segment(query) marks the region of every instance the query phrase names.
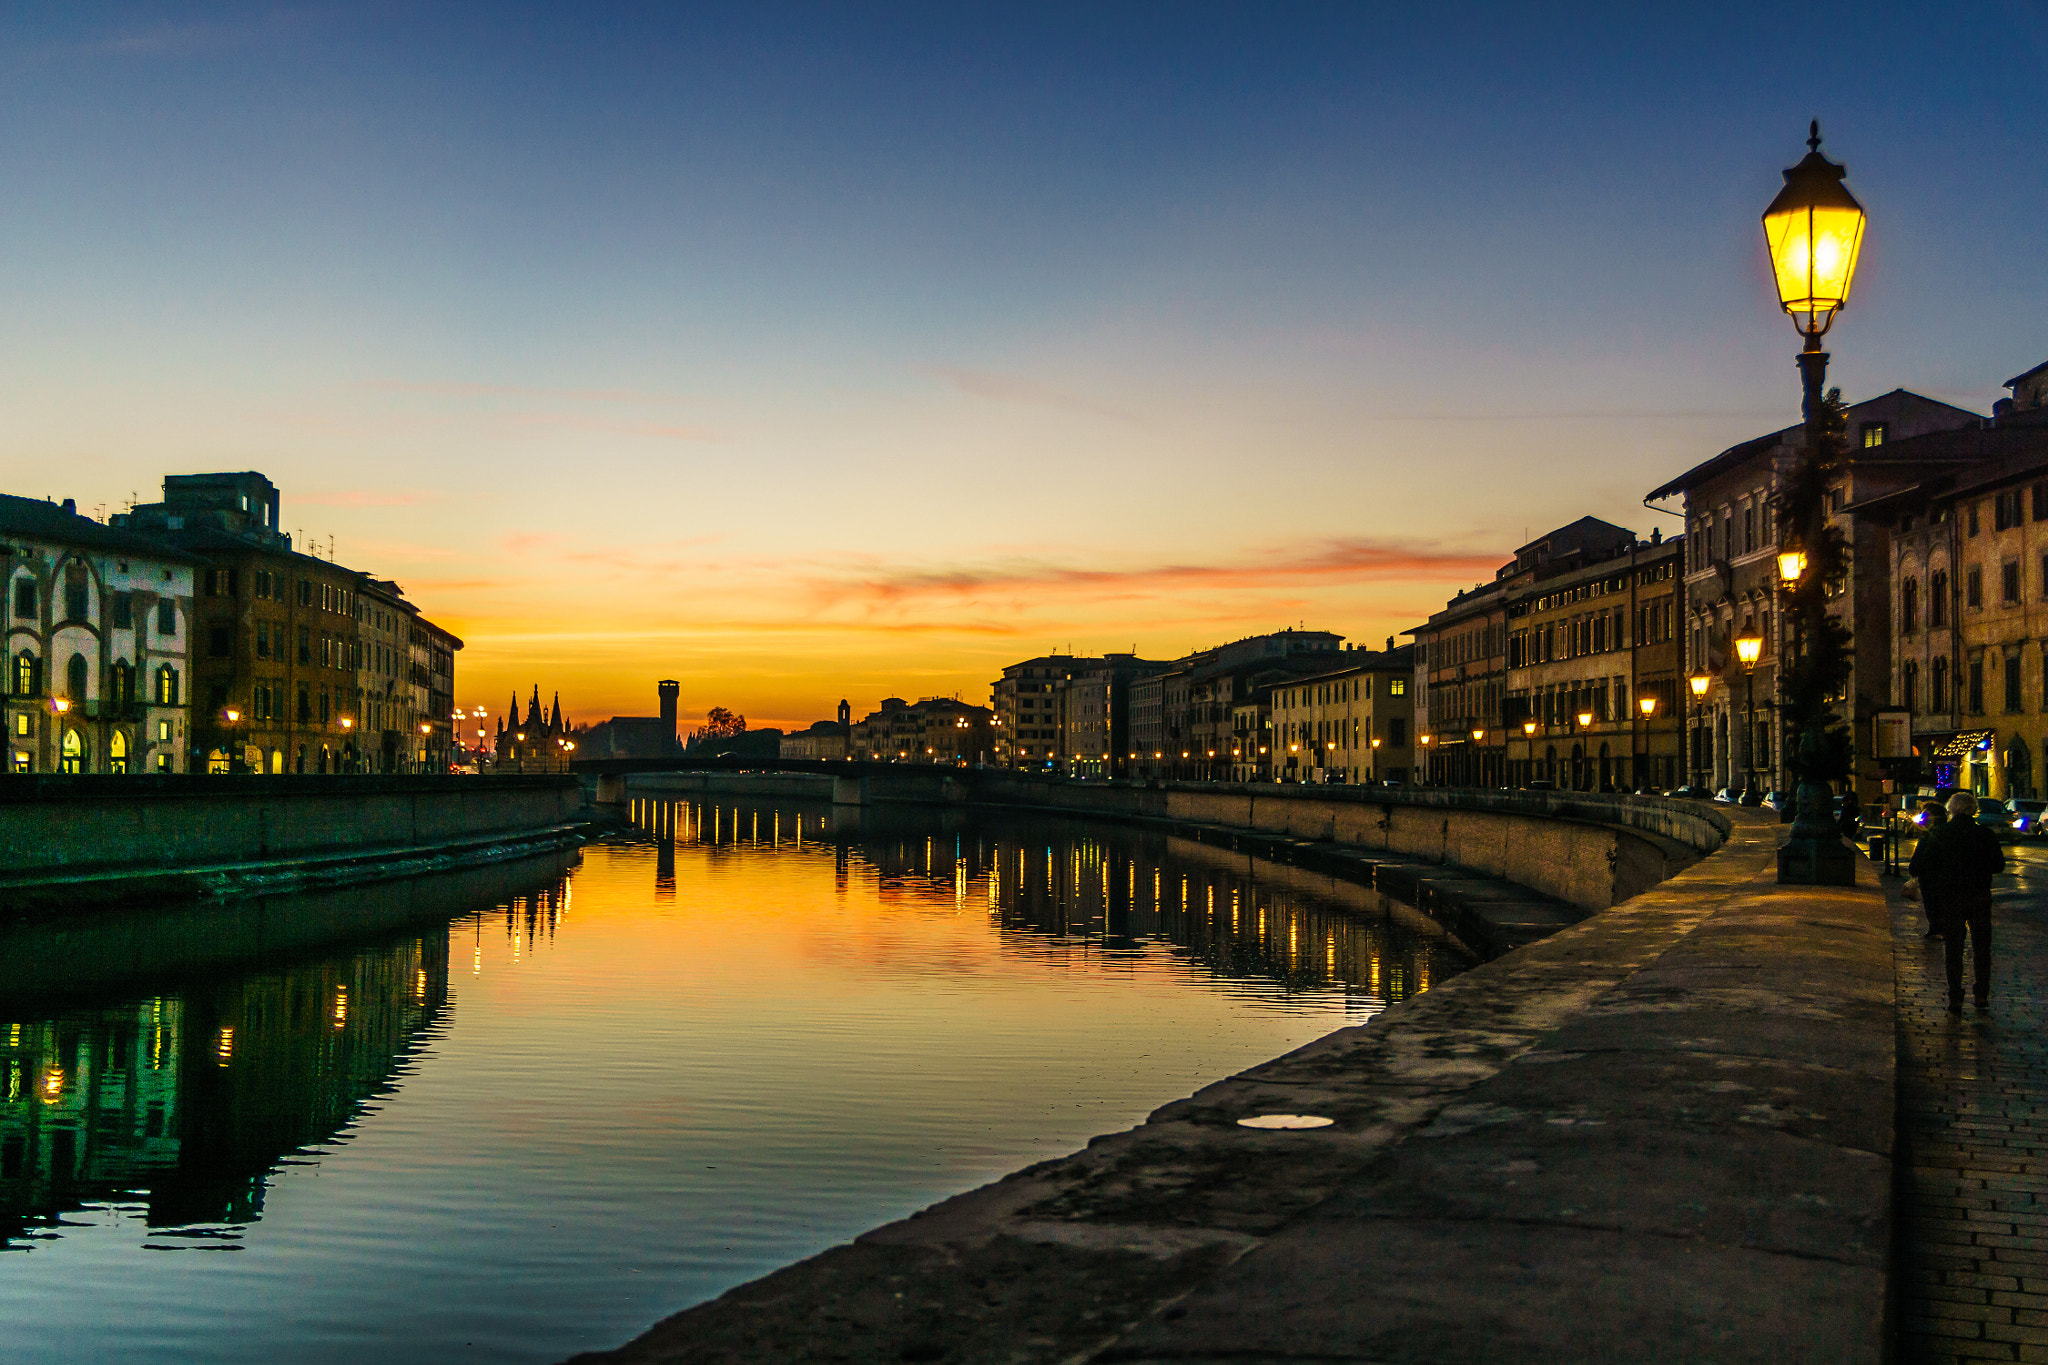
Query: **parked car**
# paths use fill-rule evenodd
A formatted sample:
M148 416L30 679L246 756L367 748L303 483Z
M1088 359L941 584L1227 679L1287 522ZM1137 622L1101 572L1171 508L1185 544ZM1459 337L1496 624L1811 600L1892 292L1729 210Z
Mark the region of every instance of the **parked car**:
M1977 824L1991 829L2005 837L2014 837L2013 814L2004 801L1995 798L1979 797L1975 820Z
M1778 790L1772 790L1765 793L1761 803L1764 807L1780 812L1791 807L1796 799L1794 792Z
M1671 791L1669 795L1674 798L1698 800L1714 800L1714 793L1708 788L1699 786L1685 785Z
M2042 819L2048 814L2048 801L2033 799L2014 799L2008 803L2012 812L2010 827L2015 833L2033 837L2043 837Z
M1531 791L1557 791L1557 784L1553 781L1545 779L1535 779L1523 784L1523 789Z

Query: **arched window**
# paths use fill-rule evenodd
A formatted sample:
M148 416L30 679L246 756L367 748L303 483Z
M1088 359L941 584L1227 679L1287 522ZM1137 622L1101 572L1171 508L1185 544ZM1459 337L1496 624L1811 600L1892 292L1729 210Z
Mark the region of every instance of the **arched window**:
M1901 590L1900 626L1902 634L1912 634L1917 630L1918 606L1918 584L1917 579L1909 577L1902 581Z
M1918 661L1908 660L1903 664L1900 702L1909 714L1916 714L1918 707Z
M17 696L32 697L37 693L38 670L36 658L24 650L17 658L15 670L14 691Z
M1936 657L1932 663L1929 707L1932 712L1939 713L1947 711L1947 686L1948 660L1944 657Z
M82 653L74 653L67 664L66 671L67 696L74 700L84 700L88 694L88 683L89 667Z
M133 669L124 659L116 662L112 670L110 682L111 699L116 705L126 707L134 701L134 690Z
M129 744L125 732L116 728L109 736L109 772L124 775L129 772Z
M85 741L76 729L68 729L64 732L61 745L60 771L67 774L79 774L85 770L86 752Z
M155 698L156 704L164 706L176 706L179 702L179 676L177 670L168 665L160 665L156 672L156 683Z

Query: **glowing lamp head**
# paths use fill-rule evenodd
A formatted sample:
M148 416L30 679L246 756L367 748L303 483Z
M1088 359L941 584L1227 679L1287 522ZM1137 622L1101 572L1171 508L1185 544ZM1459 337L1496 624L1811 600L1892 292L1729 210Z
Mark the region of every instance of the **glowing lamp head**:
M1638 703L1641 713L1646 719L1653 716L1657 706L1657 699L1653 696L1645 696L1638 699Z
M1472 739L1476 742L1483 740L1485 731L1482 729L1474 729L1471 733Z
M1704 699L1709 687L1711 679L1709 675L1703 673L1689 676L1688 684L1693 695L1696 699Z
M1751 668L1757 663L1761 656L1763 641L1760 635L1745 635L1735 639L1735 647L1738 659L1746 669Z
M1382 741L1380 738L1375 738L1371 740L1371 747L1374 749L1381 747Z
M1538 727L1537 722L1531 720L1524 722L1523 727L1526 736L1533 736L1536 732Z
M231 724L239 721L240 717L239 711L235 709L229 709L224 712L224 716L227 722Z
M1846 304L1865 226L1865 212L1843 184L1845 169L1819 154L1820 136L1816 120L1811 127L1808 156L1784 172L1785 183L1762 217L1781 305L1804 334L1815 338L1827 331L1836 312Z
M52 705L54 710L60 714L67 712L70 708L70 700L61 697L53 700ZM232 719L232 712L229 717Z
M1790 587L1797 584L1805 571L1807 559L1803 551L1795 550L1786 550L1777 556L1778 571L1780 580L1783 585Z
M422 735L427 735L431 733L431 724L423 723L419 726L419 730Z
M1577 714L1577 722L1581 728L1589 727L1593 723L1594 717L1592 711L1582 711Z

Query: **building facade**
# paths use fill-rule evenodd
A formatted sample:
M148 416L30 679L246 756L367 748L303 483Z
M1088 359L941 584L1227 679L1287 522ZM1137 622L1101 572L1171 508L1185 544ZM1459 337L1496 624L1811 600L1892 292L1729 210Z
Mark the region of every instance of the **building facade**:
M1683 715L1678 630L1683 544L1677 540L1638 541L1632 532L1599 521L1561 554L1518 552L1517 571L1507 583L1509 629L1507 695L1503 716L1508 735L1510 781L1519 784L1542 782L1573 790L1666 790L1683 784Z
M336 773L395 769L444 771L452 760L454 652L462 642L424 619L392 584L298 551L280 527L280 492L262 473L248 472L165 476L163 502L138 506L114 519L116 527L184 551L202 561L195 587L187 754L196 770L211 772Z
M2048 406L2002 403L1991 424L1910 438L1898 444L1900 454L1938 454L1955 468L1848 508L1859 523L1885 531L1891 551L1888 593L1891 674L1883 709L1904 713L1912 752L1898 758L1875 753L1879 771L1900 781L2003 798L2034 797L2044 788L2043 753L2048 751Z
M1784 790L1789 782L1779 709L1782 700L1778 664L1789 642L1778 599L1779 497L1804 450L1805 428L1796 425L1732 447L1650 493L1647 502L1682 495L1686 533L1682 632L1686 673L1708 679L1707 696L1694 706L1690 766L1709 786ZM1876 499L1954 468L1959 457L1911 438L1979 426L1979 415L1902 390L1847 408L1848 461L1829 489L1827 519L1848 541L1850 567L1842 583L1830 585L1831 613L1850 630L1855 640L1852 677L1840 707L1856 748L1855 776L1861 798L1876 800L1883 775L1871 746L1872 717L1885 706L1892 684L1890 590L1892 548L1883 519L1848 517L1847 505ZM1734 643L1745 636L1761 639L1761 660L1745 670Z
M190 660L193 595L198 558L78 515L74 506L0 495L0 563L6 573L7 678L4 706L8 773L132 774L188 771Z
M847 756L866 761L933 764L959 766L987 763L996 743L995 712L951 697L927 697L913 704L893 697L881 700L880 709L850 726Z
M1353 651L1346 666L1272 684L1261 689L1268 702L1265 727L1270 735L1270 755L1259 755L1261 770L1279 782L1406 783L1413 770L1413 646L1391 647L1383 652Z

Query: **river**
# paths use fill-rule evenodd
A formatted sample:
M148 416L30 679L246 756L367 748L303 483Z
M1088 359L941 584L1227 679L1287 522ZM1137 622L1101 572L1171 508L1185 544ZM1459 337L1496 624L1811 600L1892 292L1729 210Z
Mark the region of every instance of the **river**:
M0 940L0 1311L9 1362L543 1362L623 1341L664 1315L947 1196L1137 1122L1162 1103L1375 1012L1468 965L1427 919L1374 893L1147 831L1062 822L723 801L634 804L629 825L571 855L408 882L180 911L5 925Z

